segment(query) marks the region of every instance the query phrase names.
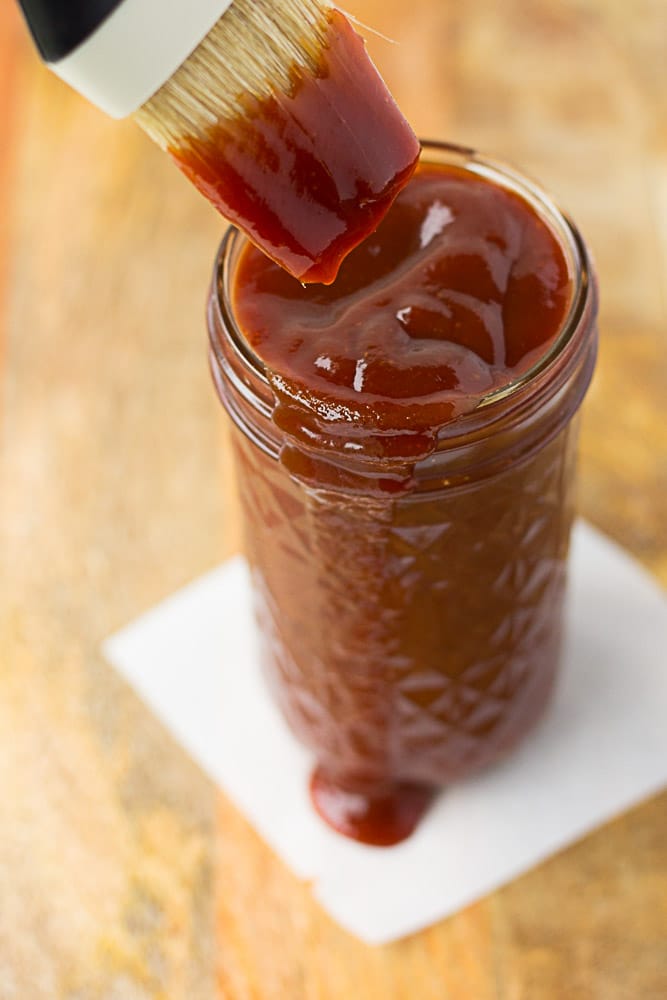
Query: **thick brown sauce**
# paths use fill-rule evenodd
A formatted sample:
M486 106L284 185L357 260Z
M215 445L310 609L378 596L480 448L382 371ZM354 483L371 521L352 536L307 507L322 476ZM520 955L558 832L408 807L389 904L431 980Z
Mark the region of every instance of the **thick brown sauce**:
M421 167L374 234L348 256L334 285L305 288L251 246L246 248L235 277L234 308L245 337L268 368L279 405L273 418L292 441L282 457L294 473L309 480L354 487L356 474L326 466L326 452L360 461L384 462L379 489L397 493L409 488L413 463L431 452L441 426L476 406L482 396L516 379L540 357L559 331L570 296L570 282L563 252L555 237L523 199L482 178L474 178L455 167Z
M303 282L332 282L345 255L374 230L413 171L419 154L418 142L368 57L363 42L340 12L331 12L326 43L315 75L295 70L291 95L276 94L263 102L248 97L245 117L217 124L204 140L192 139L188 145L169 150L180 168L224 216L240 226L258 247Z
M371 790L347 788L331 778L323 768L316 768L311 778L310 788L311 798L317 811L330 826L343 835L369 845L387 847L400 843L412 834L434 797L434 792L431 787L405 782L388 782Z
M410 495L415 462L432 451L442 427L476 406L481 397L521 376L548 348L562 326L572 292L568 268L558 240L524 200L497 185L453 167L420 167L375 233L347 257L333 286L305 288L251 246L244 249L235 274L232 305L246 339L266 366L278 401L273 418L285 436L281 460L293 477L316 488L312 512L298 490L288 502L287 488L263 457L245 487L257 493L250 551L267 587L265 632L274 630L273 651L283 687L278 696L295 728L315 749L326 748L327 765L316 770L310 789L317 810L334 829L365 843L387 845L407 837L432 797L421 776L459 774L474 762L492 759L539 713L553 674L557 650L556 621L562 593L562 555L569 514L549 499L554 468L561 483L562 444L497 487L449 501L429 500L403 505L386 494ZM463 674L470 678L460 690L476 707L478 729L455 737L454 721L465 706L447 702ZM519 544L537 574L529 601L509 571ZM319 490L333 486L378 507L368 519L353 502L329 500ZM384 757L401 745L402 751L384 781ZM515 709L507 692L524 669L526 679L517 689ZM356 728L348 743L340 742L349 716ZM532 645L516 646L528 620ZM423 727L411 715L421 711L422 685L426 706ZM409 708L412 714L399 724L390 720ZM498 536L494 518L510 518ZM535 513L522 512L535 492ZM293 556L295 544L305 546L303 555ZM338 697L347 716L337 716Z

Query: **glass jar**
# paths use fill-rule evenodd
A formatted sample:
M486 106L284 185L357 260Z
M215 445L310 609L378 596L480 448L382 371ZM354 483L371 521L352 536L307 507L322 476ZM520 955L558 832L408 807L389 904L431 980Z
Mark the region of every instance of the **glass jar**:
M261 361L251 351L233 315L230 288L244 240L234 229L225 236L216 263L208 311L212 372L219 396L234 425L233 437L264 669L274 696L295 735L311 749L316 760L315 800L324 817L344 832L374 842L391 842L406 834L420 810L415 788L453 782L507 753L537 722L552 689L559 659L567 556L572 517L578 409L591 379L595 359L597 295L587 251L575 227L537 186L503 165L458 147L426 144L421 158L428 164L452 163L514 192L530 204L559 240L569 267L573 290L570 308L559 335L536 364L518 379L484 397L476 409L441 428L436 451L416 465L411 491L394 497L358 489L358 476L348 477L354 488L319 486L289 473L281 461L285 438L271 418L275 401ZM373 816L397 817L403 803L412 818L389 833L371 829ZM354 472L354 459L342 454L327 459Z

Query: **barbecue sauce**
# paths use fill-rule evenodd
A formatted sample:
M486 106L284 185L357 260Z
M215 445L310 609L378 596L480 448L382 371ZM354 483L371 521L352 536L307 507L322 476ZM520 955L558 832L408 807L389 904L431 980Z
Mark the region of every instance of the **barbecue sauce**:
M408 837L431 800L433 788L496 758L509 748L540 714L554 677L571 505L566 492L569 445L565 432L526 465L510 466L500 481L473 482L465 493L421 495L415 485L414 472L434 451L442 431L479 406L483 397L518 380L547 351L562 328L572 295L572 280L560 242L524 198L480 176L452 165L424 164L397 198L376 232L347 256L333 285L304 287L250 244L241 252L231 291L234 314L248 346L263 363L277 402L271 420L283 442L279 465L243 440L238 457L249 525L248 547L275 693L292 727L314 750L319 762L311 782L311 797L320 815L337 831L368 844L389 845ZM514 570L518 550L526 569Z
M192 138L186 145L169 150L179 167L223 215L238 225L261 250L303 283L332 282L345 255L375 229L413 172L419 155L419 144L367 55L363 41L340 12L332 11L328 22L327 39L315 72L294 69L292 90L288 96L277 93L262 101L248 96L244 115L235 120L218 122L204 139Z

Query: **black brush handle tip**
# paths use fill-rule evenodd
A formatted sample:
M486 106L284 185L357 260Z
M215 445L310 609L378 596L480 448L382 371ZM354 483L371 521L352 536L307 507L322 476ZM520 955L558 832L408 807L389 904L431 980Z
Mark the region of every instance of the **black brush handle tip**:
M19 0L23 13L42 58L48 63L55 63L67 56L91 35L104 20L121 4L124 0Z

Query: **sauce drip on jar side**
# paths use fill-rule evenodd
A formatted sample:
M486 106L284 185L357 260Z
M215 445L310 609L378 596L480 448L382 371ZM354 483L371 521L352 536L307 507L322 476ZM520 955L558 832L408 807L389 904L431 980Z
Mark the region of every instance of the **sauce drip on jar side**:
M400 194L377 231L347 257L333 286L302 286L251 246L244 248L236 268L232 290L233 309L246 340L265 366L277 400L272 419L283 431L282 461L292 476L316 490L338 489L387 508L388 526L400 515L391 511L412 488L415 465L434 450L440 429L477 406L481 398L522 375L547 351L561 329L571 300L572 282L563 251L555 235L523 199L500 186L452 166L423 165ZM388 845L406 838L431 801L429 788L401 781L381 783L368 793L338 780L345 769L341 761L341 775L317 768L310 789L316 809L338 832L367 843ZM390 595L367 603L379 615L392 613ZM414 565L435 581L441 574L425 558ZM414 637L410 641L437 662L436 650ZM367 575L373 587L381 570L369 562ZM461 619L459 626L473 632L476 622ZM379 673L374 682L381 687L390 683ZM490 621L497 608L487 607Z
M294 68L292 92L288 95L276 93L263 101L248 97L243 118L221 121L211 128L205 139L194 139L170 152L180 169L222 214L242 228L255 244L302 282L332 282L345 255L374 230L414 170L420 146L365 51L363 42L340 12L331 11L326 40L315 74Z

